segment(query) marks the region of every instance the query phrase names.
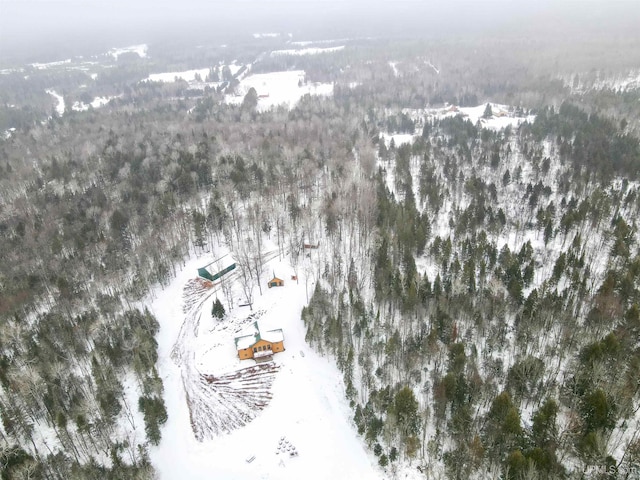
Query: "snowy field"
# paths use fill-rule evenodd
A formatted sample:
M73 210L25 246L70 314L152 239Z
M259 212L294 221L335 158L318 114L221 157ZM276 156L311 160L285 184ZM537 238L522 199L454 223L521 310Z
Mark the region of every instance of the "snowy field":
M66 59L66 60L44 63L34 63L30 64L30 66L38 70L43 70L61 66L70 65L72 61L71 59Z
M355 39L351 38L336 38L338 39L311 40L295 41L289 42L290 45L299 46L305 47L311 45L325 45L330 44L350 42Z
M289 55L298 56L309 55L313 55L325 53L331 53L339 51L344 50L345 46L338 46L334 47L318 48L320 47L313 48L293 49L272 51L270 56Z
M204 81L209 74L210 68L202 68L200 69L196 69L177 72L169 72L153 74L149 75L144 81L158 82L167 83L174 82L178 80L183 80L188 82L192 82L196 81L196 77L199 76L201 80L199 81Z
M392 139L396 147L397 147L403 144L413 144L415 138L419 136L419 134L391 134L383 132L380 135L384 141L386 146L390 147Z
M128 53L133 53L137 54L141 58L147 57L148 47L146 44L139 44L141 45L136 45L120 48L113 48L109 50L108 55L110 55L117 60L120 55Z
M8 68L6 69L0 69L0 75L9 75L15 73L20 73L24 72L24 69L22 68Z
M436 109L427 109L426 114L427 118L441 118L454 117L459 115L466 119L470 120L475 126L479 121L483 128L498 130L505 128L509 126L516 127L525 121L532 122L535 120L535 115L521 116L516 115L514 107L491 103L491 107L493 115L488 118L482 118L486 108L486 103L475 107L462 107L452 106Z
M94 108L94 109L102 107L109 103L113 98L118 98L118 96L111 96L107 97L95 97L88 105L80 101L76 101L72 106L72 110L77 111L85 111L90 108Z
M281 36L281 33L270 32L268 33L254 33L252 36L257 39L270 38L277 38Z
M219 286L208 289L193 289L198 270L210 257L189 260L169 287L157 291L151 308L160 323L159 343L159 370L164 382L165 397L169 418L162 431L162 443L149 452L161 479L221 479L230 480L250 478L269 479L381 479L374 457L368 454L351 421L352 414L346 402L341 374L333 364L311 351L305 342L305 330L299 314L306 301L305 281L302 277L299 284L291 280L292 269L274 258L265 266L262 297L256 287L253 313L246 307L238 307L241 295L238 272L230 272L226 281L232 281L236 307L221 321L213 320L210 311L216 295L227 306ZM255 365L253 360L238 361L233 339L257 318L262 329L283 328L285 351L274 355L274 362L268 374L274 378L260 384L269 390L269 398L253 419L244 425L229 425L230 432L213 435L200 442L195 438L192 422L208 421L189 412L186 391L192 391L204 377L216 381ZM212 418L237 418L228 406L212 402L208 407ZM265 282L273 271L286 282L284 287L268 289ZM243 383L230 381L227 388L242 392ZM297 449L298 456L290 456L286 447ZM308 286L310 293L313 287L311 280Z
M301 97L307 94L328 96L333 94L333 84L325 83L305 83L305 72L301 70L287 71L250 75L243 79L237 89L237 95L228 95L224 101L233 104L241 104L246 94L251 88L255 89L259 97L258 102L258 110L264 111L276 106L283 104L291 108L298 102Z
M388 132L381 132L380 136L386 146L390 146L392 139L396 147L405 144L413 144L416 138L420 136L425 121L459 116L470 121L475 125L479 123L484 128L498 131L507 127L516 127L525 122L531 122L535 121L535 115L517 115L515 107L491 103L492 117L483 118L486 107L486 104L473 107L446 106L441 108L425 109L403 109L402 113L409 116L416 124L415 134L411 134ZM396 76L398 75L395 62L388 63L394 70Z
M63 96L59 94L56 91L49 89L45 92L55 98L57 103L55 109L58 115L61 116L64 114L65 110L65 104Z
M226 67L228 67L232 75L235 76L240 70L243 66L244 65L237 64L235 61L230 64L226 65ZM222 68L225 66L221 66Z

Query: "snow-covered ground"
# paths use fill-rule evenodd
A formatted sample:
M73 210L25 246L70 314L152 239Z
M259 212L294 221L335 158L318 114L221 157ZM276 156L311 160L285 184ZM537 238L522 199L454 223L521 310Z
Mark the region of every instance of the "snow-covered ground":
M148 47L146 44L140 44L121 48L113 48L109 50L108 55L112 56L117 60L120 55L127 53L133 53L137 54L141 58L147 57Z
M435 73L439 75L440 74L440 70L435 66L430 62L432 61L426 61L425 64L426 64L433 69Z
M71 64L72 60L71 59L67 59L65 60L60 61L45 63L33 63L29 65L33 67L34 68L40 70L42 70L54 67L59 67L59 66Z
M488 118L483 118L487 103L474 107L464 107L450 106L442 108L432 109L426 110L426 116L433 118L442 118L453 117L460 115L475 124L479 121L483 128L498 130L505 128L508 126L516 127L525 121L532 122L535 120L535 115L517 116L514 108L510 106L491 103L491 107L493 115Z
M208 262L206 258L189 260L169 287L157 292L151 307L162 327L158 336L159 354L159 370L164 382L165 398L169 419L162 431L162 443L150 452L152 461L162 479L186 478L235 480L249 477L264 479L378 479L382 477L374 463L376 459L367 452L351 421L352 414L346 402L341 374L333 364L310 350L305 341L305 329L300 316L306 298L305 281L302 277L299 284L291 280L292 269L275 258L266 265L261 297L256 287L253 311L264 329L283 328L285 351L274 356L274 363L278 368L269 387L271 398L252 421L231 431L200 442L195 438L190 422L208 420L190 417L185 389L193 378L185 374L184 367L188 364L194 365L198 372L214 380L235 371L255 365L253 360L238 361L233 341L234 336L254 320L248 307L234 307L221 322L212 320L210 310L216 295L225 304L223 293L213 289L202 293L200 299L188 300L187 316L183 311L183 293L185 285L193 285L199 267ZM273 271L286 282L284 287L268 289L265 282ZM240 294L238 273L230 272L228 280L236 279L233 288L237 306ZM293 457L283 451L281 437L298 451L298 455ZM209 408L219 417L225 417L225 406L213 404ZM177 359L182 368L171 358L172 351L182 352ZM187 323L187 332L182 327L190 314L192 323Z
M279 33L255 33L254 32L253 37L257 39L268 38L277 38L281 36L281 34Z
M222 71L223 67L228 67L230 72L235 77L236 75L244 65L237 64L235 60L234 61L226 65L225 65L221 63L218 68L218 71Z
M81 71L91 75L89 72L101 63L93 60L84 60L83 57L74 57L73 59L69 59L45 63L32 63L27 66L37 70L50 70L73 71ZM0 74L4 74L20 72L24 72L24 68L17 69L0 70Z
M389 61L389 65L393 71L395 77L397 77L399 76L399 72L397 68L397 66L398 62Z
M301 70L287 71L250 75L242 80L236 90L238 95L228 95L225 99L226 103L241 104L247 92L253 87L259 96L258 107L259 111L265 111L275 106L283 104L291 108L298 102L301 97L307 94L328 96L333 94L333 84L327 83L305 83L305 72Z
M109 103L113 99L119 96L109 96L107 97L95 97L91 103L87 104L80 101L76 101L72 106L72 110L77 111L85 111L91 108L95 108L93 109L99 108Z
M626 73L612 74L607 74L599 71L582 74L574 74L567 76L561 78L566 87L570 88L573 93L584 93L590 90L603 90L608 89L618 91L636 90L640 88L640 70L633 70Z
M57 100L56 111L59 116L63 115L65 111L65 104L63 96L54 91L54 90L49 89L45 91L47 92L46 93L52 96Z
M399 146L403 144L412 144L415 138L420 135L414 134L391 134L383 132L380 135L384 141L386 146L389 147L392 139L395 145L395 146Z
M197 69L176 72L169 72L153 74L149 75L144 81L161 82L165 83L174 82L178 79L190 82L196 81L196 76L200 77L201 81L204 81L208 75L210 70L209 68L203 68Z
M311 45L320 45L325 44L323 45L349 42L355 39L351 38L345 38L329 39L319 40L312 40L294 41L290 42L290 45L300 46L305 47Z
M19 73L24 72L24 69L22 68L8 68L6 69L0 69L0 75L8 75L14 73Z
M240 70L243 66L234 62L233 62L230 64L226 65L229 69L232 75L235 76Z
M306 55L312 55L324 53L331 53L339 51L344 50L345 46L338 46L334 47L318 48L320 47L313 48L293 49L272 51L270 56L289 55L299 56Z

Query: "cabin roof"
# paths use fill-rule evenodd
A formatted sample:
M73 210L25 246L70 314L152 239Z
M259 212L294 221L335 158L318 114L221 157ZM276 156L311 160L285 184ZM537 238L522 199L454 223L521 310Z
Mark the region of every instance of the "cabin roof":
M217 259L214 259L202 267L199 268L204 269L208 269L212 265L216 264L217 266L224 265L228 266L236 262L232 255L228 254L226 254L221 257ZM224 259L223 264L219 263ZM218 269L226 268L223 266Z
M273 330L265 331L262 335L262 339L263 339L269 342L280 342L284 340L284 337L282 329L277 329Z
M237 349L240 350L244 349L249 348L254 345L257 341L256 340L256 336L252 334L253 335L248 335L235 338L235 344Z
M282 329L267 330L261 332L256 320L245 332L245 334L235 338L235 345L238 350L250 348L261 340L264 340L271 343L284 341L284 337Z

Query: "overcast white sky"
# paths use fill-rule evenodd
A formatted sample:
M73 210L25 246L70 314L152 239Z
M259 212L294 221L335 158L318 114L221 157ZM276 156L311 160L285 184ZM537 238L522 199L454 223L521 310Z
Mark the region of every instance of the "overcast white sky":
M556 22L561 29L564 21L583 28L613 28L622 34L627 30L637 30L640 23L640 0L367 0L73 0L0 0L0 61L21 48L33 50L40 46L54 49L76 44L105 42L125 44L134 41L152 41L164 35L166 39L177 38L194 32L219 38L234 32L242 34L258 31L275 31L314 35L368 35L461 34L465 32L495 32L505 28L524 29L538 22Z

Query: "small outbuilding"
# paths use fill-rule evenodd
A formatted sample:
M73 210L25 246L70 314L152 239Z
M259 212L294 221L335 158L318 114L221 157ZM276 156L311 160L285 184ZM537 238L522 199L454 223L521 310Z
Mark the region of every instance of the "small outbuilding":
M235 338L235 344L240 359L254 359L257 361L270 359L274 353L281 352L285 350L283 342L284 338L282 329L278 329L261 331L257 322L254 322L252 331L248 334Z
M268 282L268 286L269 288L274 287L280 287L284 286L284 281L275 276Z

